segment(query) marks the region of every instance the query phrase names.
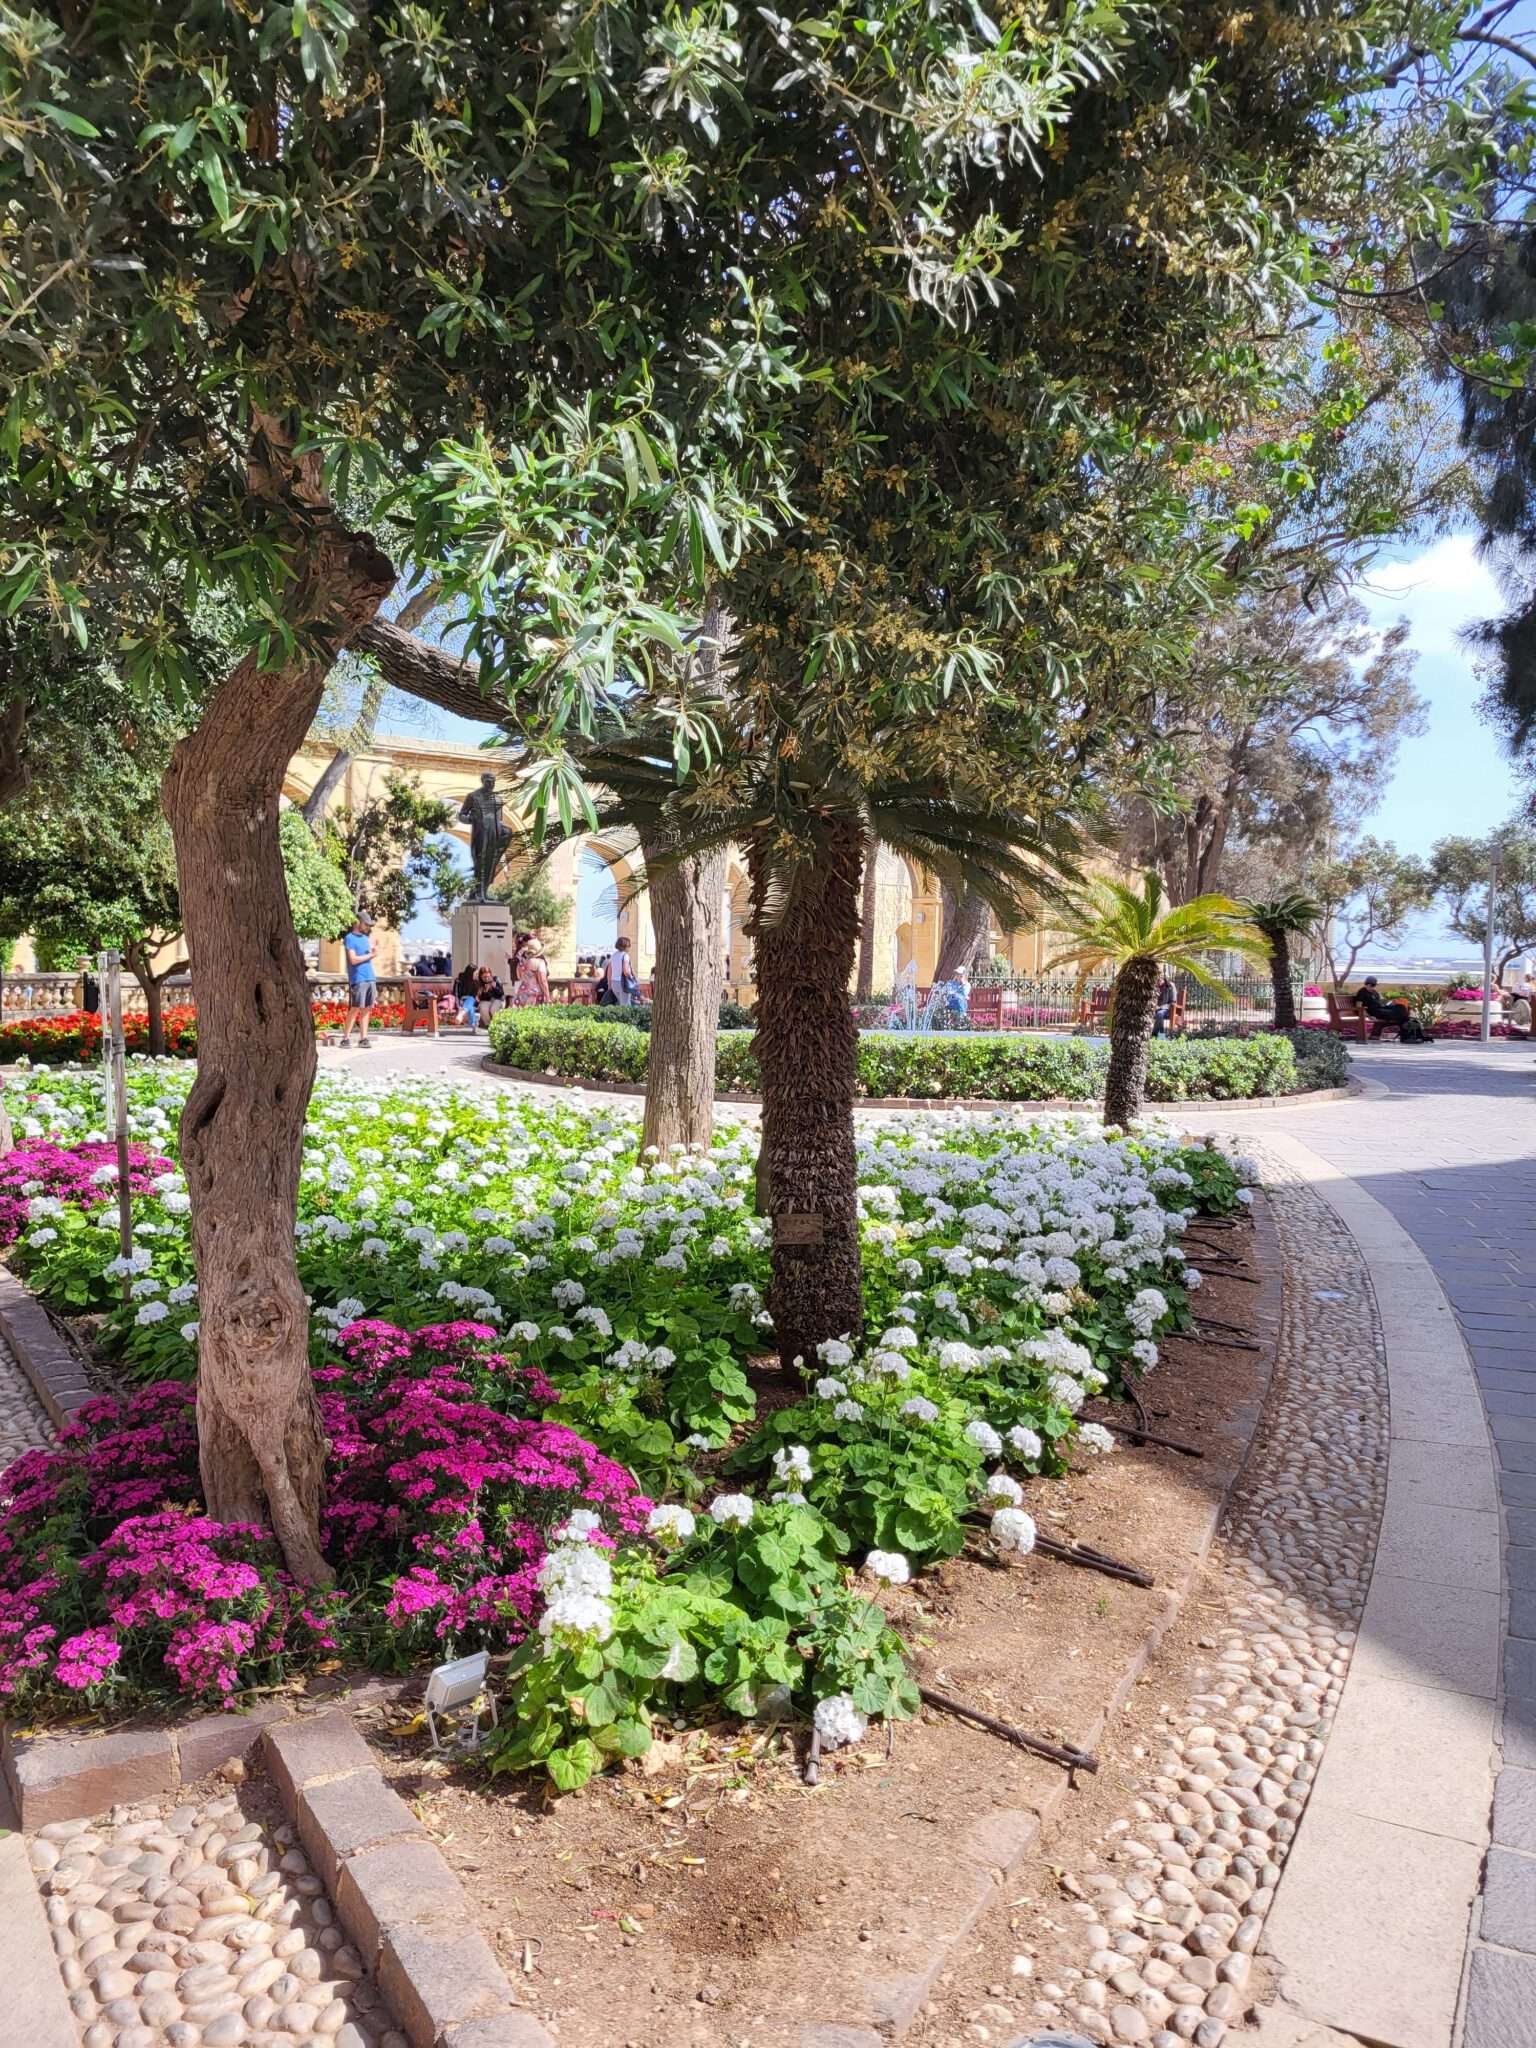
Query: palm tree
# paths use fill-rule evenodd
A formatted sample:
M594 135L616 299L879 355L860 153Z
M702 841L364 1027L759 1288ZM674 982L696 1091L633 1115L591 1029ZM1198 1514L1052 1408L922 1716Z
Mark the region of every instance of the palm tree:
M1240 913L1266 940L1273 984L1275 1029L1289 1031L1297 1028L1297 1018L1291 978L1290 939L1311 934L1324 917L1322 907L1315 899L1297 890L1266 900L1243 901Z
M1109 1023L1111 1051L1104 1110L1105 1124L1129 1128L1142 1108L1160 968L1184 974L1225 997L1226 991L1207 965L1210 953L1228 949L1262 961L1268 950L1263 937L1246 921L1237 903L1210 893L1169 909L1160 875L1148 869L1140 889L1116 880L1102 880L1070 907L1060 926L1072 941L1048 965L1075 965L1083 979L1098 970L1113 974Z
M1077 844L1066 826L1052 827L942 775L858 774L837 747L808 738L794 753L748 744L678 779L667 728L607 733L581 749L582 772L599 791L598 825L629 825L647 846L667 849L647 866L664 868L736 842L747 850L757 982L755 1051L762 1084L762 1153L774 1238L769 1307L782 1360L810 1359L824 1339L859 1333L863 1319L853 1121L858 1031L848 997L860 931L861 872L868 850L884 844L956 889L975 888L1012 924L1025 892L1057 901Z

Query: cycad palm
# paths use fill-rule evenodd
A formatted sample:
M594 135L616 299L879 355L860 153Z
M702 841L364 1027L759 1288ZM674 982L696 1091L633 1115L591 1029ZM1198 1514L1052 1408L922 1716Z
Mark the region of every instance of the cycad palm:
M763 1091L763 1151L775 1238L769 1303L782 1359L811 1358L820 1341L859 1330L862 1314L853 1118L858 1036L848 996L859 934L860 872L865 846L882 843L956 888L974 887L1011 924L1024 894L1058 898L1076 846L1071 836L941 775L857 774L842 751L802 740L793 751L744 744L717 757L719 766L680 779L660 730L609 734L581 748L582 773L603 792L597 822L636 828L646 846L667 849L649 865L668 865L735 842L747 850L758 985L756 1050Z
M1059 924L1071 942L1052 959L1050 966L1074 965L1082 978L1106 970L1114 977L1109 1021L1111 1050L1104 1114L1106 1124L1129 1127L1141 1110L1160 968L1183 975L1226 995L1208 960L1211 953L1229 949L1260 960L1266 957L1267 945L1234 901L1208 894L1169 908L1160 876L1148 870L1140 888L1115 880L1101 880L1071 906Z
M1276 1030L1294 1030L1298 1024L1291 978L1290 939L1312 933L1324 917L1322 907L1315 899L1297 890L1264 900L1248 900L1240 906L1243 916L1263 937L1268 947L1273 986Z

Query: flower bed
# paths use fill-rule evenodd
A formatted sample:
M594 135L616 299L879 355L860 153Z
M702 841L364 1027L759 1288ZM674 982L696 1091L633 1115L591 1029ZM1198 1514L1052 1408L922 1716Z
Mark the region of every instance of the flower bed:
M99 1060L102 1053L102 1019L98 1012L74 1012L45 1017L9 1019L0 1026L0 1060L9 1062L24 1058L38 1065L75 1064ZM194 1058L197 1048L196 1009L189 1004L166 1008L163 1015L168 1056ZM311 1006L316 1031L341 1030L347 1013L345 1002L316 1000ZM124 1016L125 1045L128 1053L146 1053L148 1046L148 1022L143 1012L129 1011ZM403 1002L376 1004L372 1017L372 1029L400 1029L404 1020Z
M1102 1094L1108 1059L1107 1047L1074 1038L1044 1039L1009 1033L949 1032L936 1034L860 1033L857 1088L864 1097L1014 1101L1091 1100ZM649 1048L649 1035L612 1024L594 1024L579 1013L553 1008L502 1011L491 1022L490 1043L495 1059L519 1069L587 1081L643 1083ZM1160 1102L1212 1099L1247 1099L1294 1092L1298 1085L1295 1051L1284 1034L1202 1040L1154 1040L1149 1050L1148 1098ZM750 1033L731 1031L717 1036L717 1085L722 1092L757 1093L759 1078Z
M215 1701L327 1655L389 1664L483 1644L513 1652L521 1677L495 1759L572 1786L609 1756L639 1753L655 1714L745 1712L771 1691L822 1720L827 1742L913 1702L900 1648L869 1594L961 1548L968 1518L987 1517L999 1556L1023 1555L1034 1541L1021 1487L1113 1446L1110 1434L1079 1419L1084 1400L1154 1368L1159 1333L1187 1323L1192 1274L1174 1242L1189 1214L1237 1209L1241 1167L1218 1151L992 1116L954 1127L918 1116L883 1126L860 1145L859 1174L869 1339L825 1344L790 1403L759 1423L748 1363L762 1351L768 1232L752 1211L753 1134L725 1128L706 1158L641 1164L631 1112L523 1102L430 1082L379 1088L349 1076L321 1079L310 1114L301 1177L298 1262L314 1307L314 1374L332 1449L323 1534L340 1583L334 1596L301 1598L258 1531L214 1531L200 1516L190 1395L198 1323L184 1187L148 1153L134 1201L134 1253L122 1261L110 1212L38 1192L10 1256L46 1302L100 1313L99 1341L143 1390L91 1408L55 1452L27 1454L8 1478L17 1498L0 1524L0 1676L41 1712L176 1691ZM71 1156L100 1123L95 1076L32 1076L6 1093L29 1156L46 1140ZM140 1061L128 1086L136 1142L170 1155L187 1069Z
M78 1011L45 1017L7 1019L0 1026L0 1059L9 1062L24 1058L41 1065L84 1063L102 1058L102 1019L100 1013ZM168 1054L190 1058L196 1052L196 1012L190 1005L165 1008L163 1016ZM142 1012L127 1012L124 1018L125 1045L130 1054L147 1052L149 1023Z

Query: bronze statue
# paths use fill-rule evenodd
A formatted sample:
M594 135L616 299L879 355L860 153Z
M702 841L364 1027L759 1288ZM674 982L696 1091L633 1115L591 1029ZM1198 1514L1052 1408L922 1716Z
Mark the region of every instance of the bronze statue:
M502 804L496 792L494 773L487 771L481 775L479 788L468 792L458 814L459 821L470 825L471 831L471 860L474 882L470 902L483 903L488 902L490 888L506 855L512 835L504 820Z

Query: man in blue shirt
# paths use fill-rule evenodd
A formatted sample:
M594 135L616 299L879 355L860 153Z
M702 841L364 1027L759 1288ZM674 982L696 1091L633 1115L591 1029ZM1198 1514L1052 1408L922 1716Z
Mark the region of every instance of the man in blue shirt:
M358 1044L360 1048L368 1045L372 1010L376 1000L377 985L370 919L358 912L344 941L348 987L348 1004L341 1045L348 1045L355 1019L358 1026Z

